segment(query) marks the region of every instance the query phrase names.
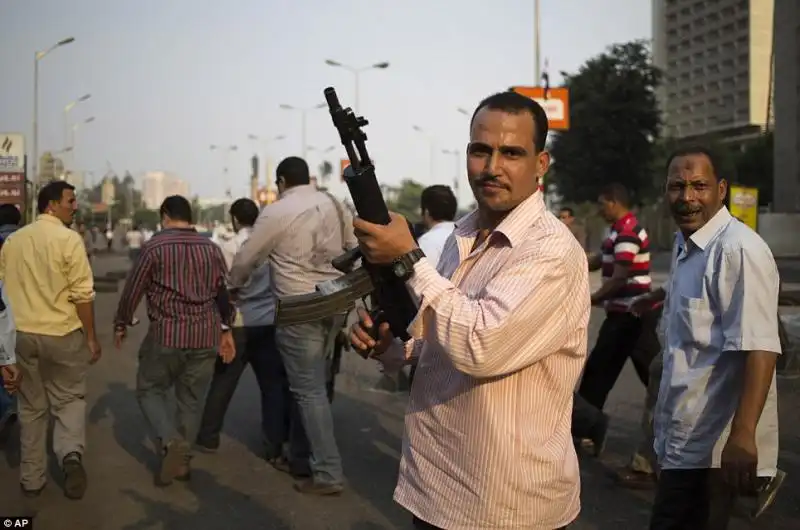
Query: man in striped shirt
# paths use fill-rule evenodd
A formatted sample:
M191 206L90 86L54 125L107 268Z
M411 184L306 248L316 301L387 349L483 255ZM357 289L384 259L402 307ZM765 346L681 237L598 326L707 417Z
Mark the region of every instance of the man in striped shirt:
M365 311L351 330L351 343L362 352L371 348L378 360L388 367L420 359L405 419L405 435L395 500L413 514L416 528L457 530L492 529L551 530L564 527L576 519L580 508L580 475L570 430L573 391L585 361L590 292L584 251L565 226L546 209L538 184L550 165L545 146L548 119L539 104L512 91L491 96L479 104L471 121L471 140L467 150L467 174L479 208L458 221L436 267L418 249L404 218L394 213L390 225L374 225L358 218L354 223L363 253L370 262L388 265L404 281L420 310L408 331L413 338L404 344L394 338L386 325L380 326L378 344L365 331L373 325Z
M649 239L647 233L631 210L630 198L627 189L620 184L612 183L605 187L600 194L598 201L601 214L610 225L610 230L602 245L602 253L589 255L589 270L602 269L602 286L591 296L592 304L605 307L606 316L586 365L582 381L576 397L576 417L573 423L573 432L576 436L589 438L593 443L596 456L601 452L605 437L607 418L602 412L607 397L617 380L626 362L630 358L641 381L648 386L650 364L661 349L656 332L658 316L653 310L634 315L630 307L636 298L651 291Z
M158 438L162 461L156 480L156 485L168 485L174 480L189 480L190 447L196 438L205 395L212 376L217 355L227 364L233 360L235 349L230 329L235 314L226 287L227 266L220 248L193 228L191 206L187 199L177 195L166 198L160 208L162 230L145 245L129 276L121 296L115 320L115 344L119 348L141 298L146 295L150 329L140 348L137 378L137 398L145 417ZM173 414L166 398L166 392L173 387L178 406L177 422L173 420Z

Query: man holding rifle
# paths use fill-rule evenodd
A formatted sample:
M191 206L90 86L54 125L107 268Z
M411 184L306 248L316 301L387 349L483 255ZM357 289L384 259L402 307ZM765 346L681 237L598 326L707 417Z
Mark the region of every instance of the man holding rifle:
M369 352L389 369L419 359L405 422L406 428L395 500L413 514L416 529L459 529L488 528L552 530L565 527L577 518L580 508L580 478L570 430L573 391L585 362L590 301L588 274L584 252L565 226L547 211L538 185L551 161L544 149L549 124L542 108L532 100L512 92L491 95L478 105L471 122L471 140L467 149L467 173L479 208L460 220L444 248L438 268L420 253L404 218L394 213L388 226L355 219L354 225L362 252L369 263L384 265L412 262L404 279L419 312L408 330L413 337L403 344L391 334L388 324L380 324L376 341L370 335L374 324L366 312L360 312L360 322L351 328L351 342L358 351Z

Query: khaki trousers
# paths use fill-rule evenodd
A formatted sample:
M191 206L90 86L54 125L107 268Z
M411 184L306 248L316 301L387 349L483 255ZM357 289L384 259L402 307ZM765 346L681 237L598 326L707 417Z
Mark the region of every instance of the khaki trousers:
M85 400L86 384L90 355L82 330L78 330L60 337L21 332L17 332L17 362L22 376L18 399L18 411L21 430L20 482L25 489L39 489L46 483L47 454L47 435L50 415L54 418L53 449L60 465L66 455L73 452L83 454L85 444L86 404Z

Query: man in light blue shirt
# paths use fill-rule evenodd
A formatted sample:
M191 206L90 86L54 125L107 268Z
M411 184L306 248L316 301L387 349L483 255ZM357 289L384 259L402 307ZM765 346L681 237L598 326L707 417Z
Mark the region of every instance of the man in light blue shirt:
M237 354L232 363L226 364L218 360L208 394L201 424L196 443L202 451L213 452L218 449L224 418L240 378L249 363L252 368L261 392L261 425L267 460L281 457L282 446L288 436L289 390L284 368L275 343L274 302L271 289L269 264L264 263L253 272L238 294L236 319L232 328ZM229 269L235 256L248 238L259 214L259 209L255 202L245 197L232 202L230 213L235 232L234 236L219 243Z
M684 148L670 157L667 172L666 196L678 227L671 274L666 289L662 324L664 332L663 373L654 415L655 445L660 471L658 488L650 525L650 530L713 530L726 528L737 496L755 494L766 480L776 475L778 448L778 425L775 369L780 347L777 315L779 275L770 249L759 235L731 216L724 204L728 185L719 173L720 167L713 154L703 147Z

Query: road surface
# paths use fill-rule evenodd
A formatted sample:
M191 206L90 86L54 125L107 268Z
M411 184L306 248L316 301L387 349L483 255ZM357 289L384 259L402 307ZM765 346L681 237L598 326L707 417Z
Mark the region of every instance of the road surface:
M258 395L252 374L246 373L227 418L222 447L218 455L200 455L195 459L192 482L162 489L152 486L152 470L157 462L133 393L137 345L146 331L146 323L134 328L124 350L116 351L111 344L111 322L118 294L98 294L97 315L104 356L91 371L88 414L88 445L85 461L91 483L82 501L68 501L53 480L37 500L23 499L18 490L17 471L19 456L16 442L10 441L0 462L0 515L35 514L35 530L221 530L228 529L369 530L410 528L410 516L391 501L398 463L405 397L371 391L379 376L376 366L353 355L346 357L333 410L348 483L347 491L339 498L306 497L293 491L290 478L274 470L260 458ZM638 437L637 428L644 392L629 366L611 395L607 409L613 420L607 452L600 463L588 457L582 459L583 509L579 521L571 527L577 530L646 529L652 493L633 493L615 488L608 476L609 469L624 464ZM800 395L800 382L781 381L781 466L790 473L774 508L754 528L787 530L800 528L800 423L796 419ZM99 258L98 274L121 265L121 258ZM602 314L594 312L590 339L594 339ZM751 527L737 520L731 530ZM146 322L143 309L137 315Z

